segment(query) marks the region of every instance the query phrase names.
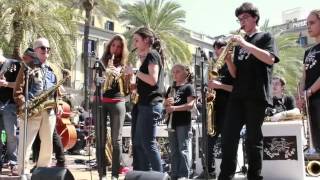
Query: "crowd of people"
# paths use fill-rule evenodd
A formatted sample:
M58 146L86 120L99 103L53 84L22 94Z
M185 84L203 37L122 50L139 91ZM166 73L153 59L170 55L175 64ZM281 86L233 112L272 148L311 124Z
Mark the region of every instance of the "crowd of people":
M316 152L320 153L320 18L320 10L312 10L307 17L308 34L316 41L315 45L305 51L303 62L304 68L299 95L306 98L299 98L296 105L295 99L285 93L286 82L283 77L272 75L273 67L280 61L274 38L270 33L260 31L258 27L260 16L259 10L251 3L243 3L235 11L235 15L238 19L241 31L245 31L245 36L233 34L229 40L237 44L232 52L227 49L228 42L222 38L215 41L212 47L217 59L223 54L223 64L218 71L218 78L208 81L208 88L215 91L214 103L216 128L214 136L208 135L207 161L202 164L209 171L201 174L197 178L217 178L221 180L231 180L235 175L237 159L237 153L241 130L246 126L246 134L245 149L247 156L248 167L247 178L251 180L264 179L261 175L262 166L263 136L261 128L266 116L272 121L278 121L290 115L299 115L301 107L308 100L312 139ZM169 118L171 131L169 131L171 174L171 179L187 179L191 177L192 171L192 145L191 140L192 134L191 111L197 101L196 91L192 82L193 76L188 66L181 64L174 64L171 71L173 84L168 89L164 89L164 67L165 57L160 38L149 27L140 27L133 34L133 45L138 56L137 69L128 65L128 47L125 37L117 34L112 37L105 48L103 55L100 61L104 68L98 75L107 75L106 81L101 84L93 84L92 89L95 93L92 110L101 114L93 113L93 119L106 128L107 119L110 119L112 158L112 179L118 179L122 156L122 130L126 113L126 97L130 94L135 97L134 106L132 110L131 135L132 140L133 170L142 171L156 171L163 172L163 168L160 153L156 140L158 122L163 121L164 111ZM60 95L57 74L47 61L50 55L50 43L46 38L40 37L33 42L33 47L26 50L21 62L0 56L0 131L5 130L7 137L6 141L8 164L13 175L20 175L28 172L27 165L32 149L35 161L35 167L51 167L53 150L57 160L56 166L65 167L65 159L61 140L56 130L56 115L63 111L56 102ZM219 175L215 174L215 158L212 152L219 136L221 136L222 160ZM102 159L100 166L104 167L103 176L106 176L108 152L102 150L102 156L96 156ZM42 108L37 107L26 111L25 105L39 99L43 97ZM103 145L107 143L106 134L101 136ZM52 93L43 96L43 92L53 89ZM15 136L17 127L20 129L19 138ZM0 145L0 153L4 144L3 141ZM0 158L0 170L3 164ZM24 120L28 115L28 121Z

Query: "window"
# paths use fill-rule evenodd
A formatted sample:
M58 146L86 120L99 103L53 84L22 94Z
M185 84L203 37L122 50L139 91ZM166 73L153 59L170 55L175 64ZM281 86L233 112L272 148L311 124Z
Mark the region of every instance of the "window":
M107 21L105 24L105 30L115 31L114 30L114 22L110 21Z
M96 51L96 42L93 40L89 40L88 43L88 53L90 54Z

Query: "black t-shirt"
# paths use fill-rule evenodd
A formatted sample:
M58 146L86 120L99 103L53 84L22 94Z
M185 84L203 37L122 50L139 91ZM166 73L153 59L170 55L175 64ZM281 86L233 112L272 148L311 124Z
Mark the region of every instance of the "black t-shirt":
M7 82L15 82L20 68L20 64L18 61L14 60L9 60L10 62L10 64L5 73L4 76L5 77ZM9 103L14 103L13 96L13 88L5 87L0 87L0 101L3 103L7 103L9 99ZM4 64L0 65L0 69L1 69L3 65ZM8 61L7 59L6 61Z
M188 103L187 98L191 96L195 97L196 96L195 93L194 86L190 84L186 84L181 86L176 86L175 89L174 104L175 106L182 105ZM173 112L172 121L172 127L175 128L176 126L189 125L191 122L191 111L175 111ZM171 91L171 87L170 86L167 92L166 97L167 98L170 91Z
M318 44L306 50L304 57L304 63L306 71L305 82L305 90L311 87L314 82L320 77L320 43L318 43ZM314 92L314 93L311 97L311 98L315 98L315 97L319 98L320 96L320 91L316 91L318 92Z
M293 97L291 96L285 95L281 98L275 97L273 97L273 109L275 109L275 113L277 113L285 111L294 109L296 107L295 105L295 101Z
M259 60L254 56L250 54L243 48L238 45L235 49L234 59L234 63L237 69L236 73L236 77L234 81L234 87L230 97L237 98L249 100L259 100L264 101L269 104L272 104L272 99L271 78L273 69L273 65L269 65ZM270 33L258 32L251 36L245 39L252 44L260 48L269 52L275 56L275 63L279 61L275 44L273 38Z
M222 89L218 89L214 91L216 91L215 106L215 110L218 111L222 110L224 111L227 105L228 98L230 94L231 93L227 91ZM221 69L220 68L218 72L219 74L219 80L222 84L231 85L233 84L233 79L229 72L226 64L224 64Z
M163 83L162 75L161 77L162 69L161 60L160 56L158 52L154 50L151 50L147 55L144 61L141 66L140 65L139 71L145 74L149 74L148 68L149 64L155 64L159 66L158 82L157 82L155 86L152 86L143 81L138 78L137 79L137 91L139 95L139 98L138 103L146 105L148 105L152 102L158 101L162 101L161 86L163 86L162 81Z

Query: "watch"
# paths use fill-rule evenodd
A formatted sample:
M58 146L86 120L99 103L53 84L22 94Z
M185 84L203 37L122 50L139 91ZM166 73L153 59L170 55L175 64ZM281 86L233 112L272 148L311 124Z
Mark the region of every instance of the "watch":
M310 87L307 91L307 95L308 93L311 97L312 94L312 91Z

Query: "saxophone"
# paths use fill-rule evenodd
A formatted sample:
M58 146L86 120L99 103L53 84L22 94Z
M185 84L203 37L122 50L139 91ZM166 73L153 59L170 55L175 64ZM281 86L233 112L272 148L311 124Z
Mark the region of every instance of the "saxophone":
M107 163L106 161L107 164L105 165L110 166L112 165L112 151L113 153L112 140L110 134L111 133L107 133L106 138L107 144L106 142L105 151L106 159Z
M219 75L218 71L221 69L225 62L225 59L229 51L233 51L236 44L230 39L229 39L225 47L215 62L210 64L209 65L208 81L211 81L219 79ZM211 89L212 90L208 90L207 99L207 129L208 135L213 136L216 134L216 128L215 124L216 124L214 104L215 103L214 98L215 100L215 90ZM241 28L235 32L238 35L243 35L241 31L243 29Z
M120 92L122 96L128 95L129 94L129 90L128 77L124 72L124 66L121 67L120 73L116 72L116 71L111 69L109 64L113 65L113 60L114 62L115 55L113 54L110 60L109 60L107 68L105 68L105 79L103 89L104 92L108 90L112 89L113 82L114 83L118 83L119 89ZM101 64L103 64L102 62Z
M58 82L58 83L42 93L38 96L30 101L28 104L27 111L28 113L28 117L31 118L38 115L44 110L46 109L53 108L56 106L56 101L54 100L47 100L48 98L49 97L55 93L58 89L70 76L68 75L63 79L59 81ZM23 119L24 115L24 110L23 110L18 113L18 117L21 119Z
M207 112L207 134L212 137L216 134L216 128L215 123L216 125L214 104L215 102L215 94L216 94L215 90L211 89L208 89L207 94L206 110ZM210 70L209 72L208 81L210 81L215 80L217 76L213 75L214 70L211 68L213 68L213 64L209 65Z

